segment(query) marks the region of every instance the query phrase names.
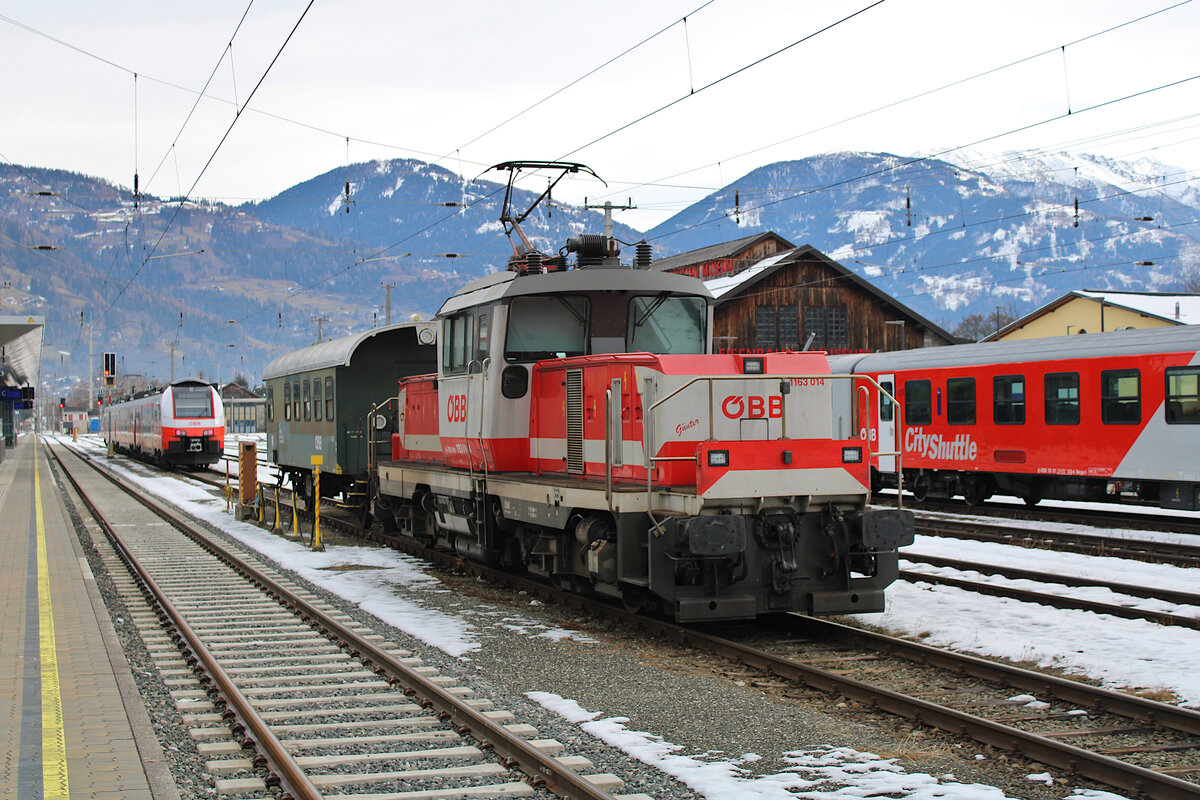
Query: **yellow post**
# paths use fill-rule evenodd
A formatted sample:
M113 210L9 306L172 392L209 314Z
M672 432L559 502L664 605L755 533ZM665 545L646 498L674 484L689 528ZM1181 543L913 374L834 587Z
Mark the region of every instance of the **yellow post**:
M279 522L280 518L279 484L275 485L274 522L271 532L275 534L283 533Z
M293 485L292 496L292 533L294 537L299 538L298 521L297 493Z
M316 551L323 551L324 548L321 542L319 518L320 502L320 467L323 461L323 457L318 455L311 457L314 475L314 506L313 510L314 516L312 545L311 550Z

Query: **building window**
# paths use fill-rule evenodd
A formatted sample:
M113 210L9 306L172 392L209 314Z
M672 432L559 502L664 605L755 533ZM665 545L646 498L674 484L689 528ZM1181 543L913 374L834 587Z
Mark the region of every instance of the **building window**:
M1138 370L1107 370L1101 372L1101 398L1102 422L1106 424L1140 424L1140 374Z
M995 424L1025 424L1025 380L1023 375L1011 375L1009 376L996 376L993 380L993 414Z
M932 423L931 384L929 380L905 381L905 394L904 403L905 423L909 425L926 425Z
M976 424L976 400L975 379L970 377L963 378L951 378L947 380L947 423L952 424Z
M800 346L799 337L799 313L797 306L775 306L759 305L756 310L756 324L755 347L766 351L798 350Z
M845 306L831 306L827 307L809 306L804 308L804 322L805 326L804 337L806 342L812 337L812 349L831 351L848 349L848 338L847 314Z
M1166 368L1166 400L1165 404L1166 422L1170 424L1200 424L1200 367Z
M1080 422L1079 374L1075 371L1062 373L1048 373L1044 380L1045 410L1045 421L1047 425L1076 425Z

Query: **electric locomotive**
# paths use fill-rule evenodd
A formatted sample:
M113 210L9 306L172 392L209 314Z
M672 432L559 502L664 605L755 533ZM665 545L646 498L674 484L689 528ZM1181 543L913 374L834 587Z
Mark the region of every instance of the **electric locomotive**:
M205 466L216 462L222 457L225 422L221 398L213 386L198 379L183 379L163 388L141 393L104 408L102 426L105 440L114 450L170 466Z
M902 459L878 454L871 465L875 487L904 485L916 498L961 496L973 506L997 493L1019 497L1031 505L1045 499L1103 502L1138 502L1185 510L1200 510L1200 361L1200 327L1187 325L1162 329L1133 330L840 357L832 360L835 369L870 376L898 398L899 408L872 386L868 417L881 439L876 452L899 451Z
M714 355L711 346L712 296L698 279L650 270L647 246L631 266L621 264L615 242L607 236L576 236L556 256L537 251L520 230L521 217L510 216L506 196L504 223L515 246L507 270L478 279L447 300L438 313L437 372L399 380L390 456L371 463L372 513L386 526L476 559L528 570L569 588L620 598L630 607L653 607L681 621L734 619L787 611L826 614L883 610L885 589L897 576L897 548L913 540L912 514L898 509L869 509L868 440L860 436L854 378L832 374L824 352ZM500 165L513 176L527 163ZM537 163L573 171L586 167ZM391 429L385 418L370 428Z

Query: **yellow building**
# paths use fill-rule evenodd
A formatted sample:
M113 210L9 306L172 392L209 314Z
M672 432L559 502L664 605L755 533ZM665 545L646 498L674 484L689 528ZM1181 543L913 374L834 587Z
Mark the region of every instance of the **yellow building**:
M1124 329L1146 329L1200 323L1200 295L1194 294L1076 290L1042 307L981 340L992 341L1040 338L1112 331Z

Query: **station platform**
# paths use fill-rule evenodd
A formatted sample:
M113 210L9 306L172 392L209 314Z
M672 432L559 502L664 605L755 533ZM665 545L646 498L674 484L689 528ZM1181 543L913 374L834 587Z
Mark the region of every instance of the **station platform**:
M50 472L45 452L35 436L24 436L0 463L0 668L0 738L7 742L0 771L0 798L35 799L95 798L106 800L160 800L178 796L113 627Z

